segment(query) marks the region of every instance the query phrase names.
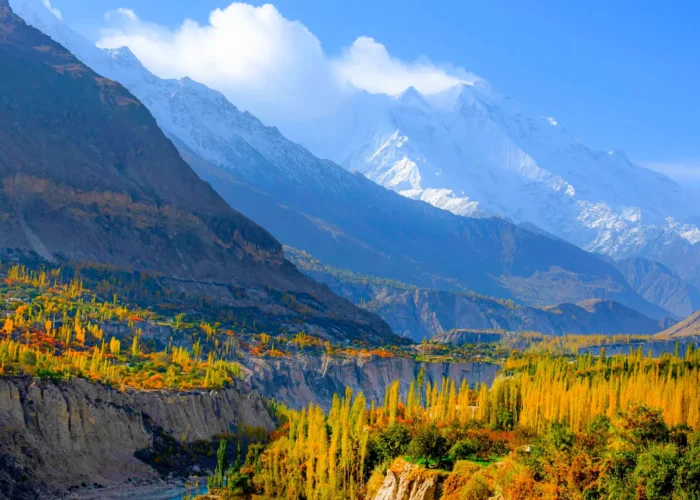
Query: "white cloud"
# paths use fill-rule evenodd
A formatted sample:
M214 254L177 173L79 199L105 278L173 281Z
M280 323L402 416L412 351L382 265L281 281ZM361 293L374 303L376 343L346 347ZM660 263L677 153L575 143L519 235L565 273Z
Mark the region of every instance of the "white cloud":
M56 17L62 21L63 17L61 11L57 9L52 7L51 2L50 0L42 0L43 3L48 10Z
M124 16L127 19L131 21L137 21L138 19L135 13L132 9L126 8L119 8L114 11L110 11L105 14L105 18L109 20L114 15Z
M660 172L674 180L682 186L692 188L700 188L700 160L680 160L678 161L664 161L642 162L643 166L652 170Z
M473 83L479 78L461 69L455 69L450 67L440 68L428 60L420 60L410 63L406 63L390 55L385 46L377 42L372 38L363 36L356 39L352 45L343 51L341 58L334 62L339 74L347 81L356 87L375 93L396 94L411 86L423 93L431 93L443 90L461 82Z
M439 67L427 60L405 62L391 56L383 45L368 37L359 37L337 57L330 57L324 51L319 40L300 22L287 20L273 5L268 4L258 7L243 3L233 3L227 7L211 12L206 26L187 19L175 30L141 20L133 10L121 8L105 15L109 27L103 31L98 46L110 48L128 46L149 70L161 77L170 78L190 77L222 92L234 103L264 118L284 121L285 117L305 117L321 114L354 88L377 92L395 94L412 85L425 93L444 89L459 82L472 82L476 77L459 68Z

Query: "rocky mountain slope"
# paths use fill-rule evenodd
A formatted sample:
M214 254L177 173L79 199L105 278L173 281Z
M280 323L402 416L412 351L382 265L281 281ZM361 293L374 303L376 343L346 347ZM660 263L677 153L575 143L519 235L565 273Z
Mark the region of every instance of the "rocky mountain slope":
M672 338L670 339L688 337L700 337L700 309L683 320L667 329L658 333L655 337L663 339L664 338Z
M290 129L292 139L300 141L319 157L330 159L408 197L422 200L460 215L479 217L493 215L505 216L517 223L528 222L585 249L606 254L617 259L642 256L664 263L695 284L700 284L700 270L696 263L700 254L700 194L683 188L663 175L635 165L623 153L594 151L582 144L554 118L532 117L511 99L501 95L484 81L473 84L460 84L437 94L423 95L412 87L397 96L359 92L335 113L308 124L302 124Z
M660 263L641 258L620 260L615 264L627 281L637 293L650 302L664 308L680 318L686 317L700 308L700 290L685 281L669 268Z
M398 195L378 186L360 174L352 174L331 162L318 159L302 147L286 139L277 129L265 126L252 115L239 111L219 93L189 79L163 81L147 71L127 48L102 52L74 33L35 0L13 0L13 4L27 20L76 53L79 58L98 72L123 83L147 106L190 164L233 206L264 226L283 242L309 251L331 264L438 288L454 288L454 283L492 295L518 298L531 303L544 304L567 300L576 301L593 297L612 298L659 316L666 313L642 299L630 289L616 269L571 245L533 233L501 219L475 219L460 217Z
M261 315L274 315L279 323L312 324L334 339L362 338L377 344L393 338L387 325L378 318L356 307L301 274L285 259L281 244L268 232L231 207L183 161L174 145L165 137L147 108L124 87L93 72L56 42L25 23L10 10L6 0L0 0L0 62L4 70L0 88L3 98L0 108L0 256L6 258L39 257L49 261L84 261L158 272L177 281L183 291L207 294L214 288L218 298L237 308L257 309Z
M496 302L473 299L467 295L460 295L447 292L421 290L393 295L380 291L372 302L365 307L387 321L395 332L409 337L417 341L425 337L430 338L453 329L520 331L534 331L552 335L573 334L613 334L624 333L653 334L668 326L668 320L654 319L613 301L595 299L578 303L565 303L544 308L522 307L511 308Z
M387 322L395 333L420 341L424 338L431 338L454 329L520 331L535 331L547 334L560 335L565 333L580 334L655 333L669 326L673 320L652 318L613 301L594 299L539 308L515 305L512 301L505 301L468 292L442 291L431 289L423 289L400 282L394 282L326 266L306 253L287 247L286 253L299 269L318 281L327 284L333 291L364 308L377 314Z

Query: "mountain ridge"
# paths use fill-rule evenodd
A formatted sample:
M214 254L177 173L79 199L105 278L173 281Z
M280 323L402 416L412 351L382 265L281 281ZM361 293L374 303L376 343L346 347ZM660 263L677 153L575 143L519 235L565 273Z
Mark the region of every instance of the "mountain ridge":
M616 267L622 272L628 282L639 294L650 302L666 309L679 318L684 318L700 308L700 290L683 280L673 271L666 266L657 262L638 257L615 262Z
M683 320L665 330L661 331L654 336L660 339L691 337L700 337L700 309Z

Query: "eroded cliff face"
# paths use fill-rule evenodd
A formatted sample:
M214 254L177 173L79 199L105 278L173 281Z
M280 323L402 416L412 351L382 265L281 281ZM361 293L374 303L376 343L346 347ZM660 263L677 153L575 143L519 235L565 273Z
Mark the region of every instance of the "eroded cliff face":
M245 387L208 392L202 391L176 392L124 392L80 379L58 383L35 380L25 377L0 377L0 455L11 458L28 477L24 480L50 485L53 494L82 483L107 485L124 482L128 478L150 479L158 475L154 469L134 456L136 452L152 447L156 432L163 432L179 440L211 439L217 434L234 431L246 425L272 430L274 425L258 394ZM0 493L13 497L10 488L17 487L0 482Z
M295 356L287 358L274 358L270 359L250 358L244 360L245 365L252 372L251 383L260 393L272 397L292 407L299 408L313 402L326 409L330 408L334 393L343 394L347 386L355 392L362 391L369 401L383 402L386 388L395 380L399 380L404 396L411 382L418 374L422 364L412 359L399 357L389 358L374 357L370 359L352 358L347 359L313 356ZM437 383L444 377L452 378L458 386L463 379L473 385L484 382L490 385L500 367L492 363L425 363L425 382Z

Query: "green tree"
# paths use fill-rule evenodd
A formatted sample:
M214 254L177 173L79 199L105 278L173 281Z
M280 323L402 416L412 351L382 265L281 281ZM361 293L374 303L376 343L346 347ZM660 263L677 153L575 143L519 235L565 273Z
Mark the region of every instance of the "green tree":
M679 462L676 478L676 486L680 492L685 493L685 497L679 496L681 498L696 499L700 498L700 432L695 434L693 442L687 448L683 456Z
M635 446L646 446L652 443L663 443L668 442L670 435L668 427L664 421L661 409L653 409L642 406L637 406L626 412L622 411L618 413L618 418L616 424L617 433L619 437Z
M217 453L217 464L216 468L215 473L219 487L223 487L225 474L228 466L227 447L227 442L225 439L221 439Z
M651 499L671 499L676 481L676 473L679 463L679 458L677 448L672 444L652 444L649 449L640 455L637 460L637 465L633 473L633 477L637 486L637 493L644 492L644 498Z
M380 463L392 460L406 452L407 448L411 441L411 436L407 426L400 423L394 423L385 429L379 436L376 443L376 447L378 458Z
M426 466L432 462L436 462L438 467L447 454L447 440L444 438L435 424L431 424L420 427L410 444L408 451L412 458Z
M478 443L471 439L464 439L455 443L452 447L449 452L449 456L454 460L462 460L473 459L479 450L479 446Z

